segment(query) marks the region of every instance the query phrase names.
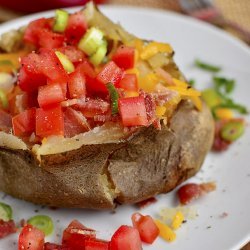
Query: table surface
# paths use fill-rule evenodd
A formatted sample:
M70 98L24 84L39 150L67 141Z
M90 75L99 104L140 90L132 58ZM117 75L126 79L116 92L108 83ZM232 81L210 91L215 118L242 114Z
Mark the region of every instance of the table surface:
M250 0L214 0L214 2L223 15L228 19L237 23L242 27L250 31ZM107 4L115 4L128 5L139 6L137 5L148 7L165 9L172 10L178 12L182 12L177 0L107 0ZM16 18L20 16L24 15L24 13L19 13L13 12L0 6L0 23ZM240 250L250 250L250 241L246 246ZM225 29L233 35L237 37L237 34L228 28L229 29Z

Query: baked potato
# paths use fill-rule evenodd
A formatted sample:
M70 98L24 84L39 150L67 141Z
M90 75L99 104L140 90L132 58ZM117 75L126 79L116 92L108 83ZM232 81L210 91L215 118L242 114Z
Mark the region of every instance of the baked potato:
M190 177L196 174L199 170L207 153L211 149L214 133L214 124L212 116L204 102L201 109L198 99L184 95L173 106L171 110L167 110L158 121L157 129L153 122L147 126L137 126L125 128L120 121L109 121L88 131L66 138L62 136L49 136L43 139L38 143L31 143L21 136L17 136L10 132L0 131L0 190L15 197L38 204L59 207L72 207L98 209L111 209L120 204L131 204L142 201L158 194L168 192ZM124 30L118 25L113 23L99 12L93 4L89 4L82 12L89 26L94 26L100 28L108 38L119 43L129 43L138 39ZM160 65L168 74L179 81L184 81L184 77L173 61L173 53L165 53L166 63ZM1 40L2 49L9 52L14 49L23 47L22 38L16 40L13 48L2 46L6 44ZM137 63L139 69L154 70L154 62L143 63ZM6 39L7 34L0 39ZM190 89L186 85L185 90Z

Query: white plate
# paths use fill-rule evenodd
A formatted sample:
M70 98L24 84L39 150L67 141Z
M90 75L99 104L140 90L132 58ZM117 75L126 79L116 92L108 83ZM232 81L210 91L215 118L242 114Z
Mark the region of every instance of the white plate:
M190 249L217 250L238 249L250 240L250 171L249 167L250 155L250 130L248 125L245 135L226 152L221 154L210 153L207 158L200 173L195 177L189 180L190 182L217 181L217 190L194 203L197 209L198 217L194 220L188 220L177 233L177 240L173 243L168 243L159 238L152 246L143 245L143 249L162 249L177 250ZM197 58L223 66L222 75L237 79L237 87L234 94L236 100L250 107L249 95L250 91L250 52L247 46L223 32L211 26L183 16L167 12L147 9L139 9L127 7L118 7L106 6L101 9L114 21L118 21L129 31L141 37L171 43L176 51L176 61L188 78L195 78L199 83L198 87L204 88L210 85L211 74L202 72L192 67L193 60ZM32 216L38 213L50 215L54 220L56 229L52 237L47 237L47 241L60 242L60 236L62 231L72 219L77 219L86 225L100 231L99 236L108 240L116 229L123 224L131 225L130 216L137 209L132 206L119 207L115 213L107 212L90 211L75 209L63 209L53 210L38 206L9 197L1 198L5 195L1 193L0 200L10 204L13 208L15 221ZM157 203L148 207L141 211L144 214L149 214L155 217L161 208L176 206L175 193L174 191L169 194L159 196ZM22 18L5 24L0 27L0 33L24 25L36 17L50 16L52 12L44 13ZM0 241L0 249L16 249L17 234L8 237ZM220 218L223 212L229 213L226 218ZM246 116L247 121L250 122L250 116Z

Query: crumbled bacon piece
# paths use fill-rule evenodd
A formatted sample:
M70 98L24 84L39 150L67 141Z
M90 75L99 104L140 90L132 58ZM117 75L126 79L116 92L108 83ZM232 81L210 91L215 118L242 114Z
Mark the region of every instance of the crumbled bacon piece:
M197 199L207 193L214 191L216 188L216 184L213 182L209 182L207 183L203 183L199 184L191 183L186 184L181 187L180 188L177 192L178 196L179 199L181 204L185 205L191 202L192 201Z
M141 209L142 209L148 206L157 202L157 199L154 197L152 197L150 198L137 203L135 204Z
M0 239L5 237L11 234L16 232L17 230L15 224L13 220L7 221L1 220L0 218Z

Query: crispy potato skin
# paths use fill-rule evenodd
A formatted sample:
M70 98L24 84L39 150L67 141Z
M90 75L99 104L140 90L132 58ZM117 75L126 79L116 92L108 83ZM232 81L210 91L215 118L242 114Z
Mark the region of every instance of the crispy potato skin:
M5 192L15 197L40 204L59 207L73 207L99 209L112 209L118 204L133 203L143 200L160 193L166 193L188 178L194 175L200 168L206 155L210 148L213 140L214 128L213 119L209 110L204 104L203 112L198 112L189 101L183 101L171 119L169 128L163 125L162 130L157 130L151 127L141 129L133 138L125 142L116 144L90 145L83 146L79 149L60 154L43 156L40 167L33 155L28 151L0 148L0 189ZM109 185L104 185L101 177L106 175ZM107 195L108 188L116 191L114 196Z

